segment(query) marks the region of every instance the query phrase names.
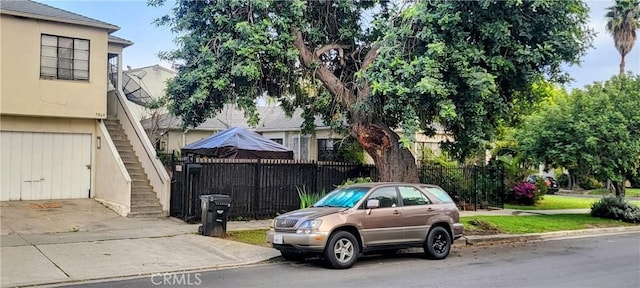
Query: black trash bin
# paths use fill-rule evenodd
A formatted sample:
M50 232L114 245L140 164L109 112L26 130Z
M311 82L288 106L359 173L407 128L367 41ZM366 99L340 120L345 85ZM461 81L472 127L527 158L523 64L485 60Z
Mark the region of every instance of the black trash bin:
M205 236L222 237L226 236L228 213L231 206L231 199L229 195L217 194L211 195L200 195L202 211L202 226L198 228L200 233Z

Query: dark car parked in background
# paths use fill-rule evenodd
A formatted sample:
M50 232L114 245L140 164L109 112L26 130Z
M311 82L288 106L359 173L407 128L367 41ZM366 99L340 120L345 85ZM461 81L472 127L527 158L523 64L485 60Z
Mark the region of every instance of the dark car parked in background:
M554 194L559 191L559 183L553 176L549 175L541 175L537 174L539 175L529 175L526 182L535 183L539 177L543 178L545 181L547 185L548 189L547 194Z

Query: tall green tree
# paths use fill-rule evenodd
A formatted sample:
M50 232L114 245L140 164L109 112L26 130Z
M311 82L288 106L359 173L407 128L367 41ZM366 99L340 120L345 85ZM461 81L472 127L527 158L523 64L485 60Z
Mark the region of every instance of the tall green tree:
M619 72L621 75L625 73L625 57L632 49L637 39L636 30L640 29L640 0L616 0L615 5L608 8L609 10L605 16L607 19L606 29L613 37L615 46L621 56L620 67L620 71Z
M593 175L601 181L611 180L615 188L617 196L623 197L625 193L625 181L637 173L640 163L640 76L619 75L603 83L597 82L582 89L575 89L569 97L561 98L547 109L531 115L523 123L516 138L522 152L536 161L543 162L553 166L567 168L572 174Z
M183 119L185 125L197 125L221 110L224 103L237 103L251 123L257 123L256 97L267 95L276 98L289 116L295 108L303 108L304 132L313 132L313 117L320 114L331 127L353 135L373 159L380 172L381 180L418 182L414 156L406 149L418 130L434 135L437 122L456 140L444 146L459 160L475 151L494 136L498 120L508 117L514 100L532 102L531 82L547 77L556 82L567 78L559 69L563 63L577 63L590 45L592 33L587 27L588 9L581 0L560 1L550 0L526 1L517 0L447 1L287 0L202 0L198 1L178 0L169 14L157 20L157 24L168 27L177 34L178 49L163 53L164 58L178 64L178 76L168 83L167 92L172 102L172 112ZM165 0L150 0L150 5L162 5ZM402 138L396 133L397 129L403 129Z

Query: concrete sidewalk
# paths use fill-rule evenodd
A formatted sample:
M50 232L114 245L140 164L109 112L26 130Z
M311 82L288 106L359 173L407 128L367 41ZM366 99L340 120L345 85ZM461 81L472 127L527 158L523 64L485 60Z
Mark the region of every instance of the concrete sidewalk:
M188 224L176 218L148 219L124 218L91 199L76 200L0 202L0 229L1 287L60 284L100 279L148 275L159 273L202 270L253 264L280 256L278 250L216 238L197 235L198 224ZM624 232L630 229L595 229L539 235L511 235L469 236L457 241L455 245L461 245L515 241L526 241L590 233ZM504 210L482 211L461 211L462 216L481 215L506 215L576 213L588 213L588 209L566 211L524 211ZM232 221L228 223L228 230L268 229L271 220L253 221Z

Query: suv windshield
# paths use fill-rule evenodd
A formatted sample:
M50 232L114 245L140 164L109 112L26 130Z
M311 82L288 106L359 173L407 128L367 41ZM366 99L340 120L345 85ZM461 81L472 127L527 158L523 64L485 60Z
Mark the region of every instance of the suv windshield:
M335 207L350 208L354 207L357 202L368 192L369 188L361 187L346 187L337 189L331 192L317 202L313 207Z

